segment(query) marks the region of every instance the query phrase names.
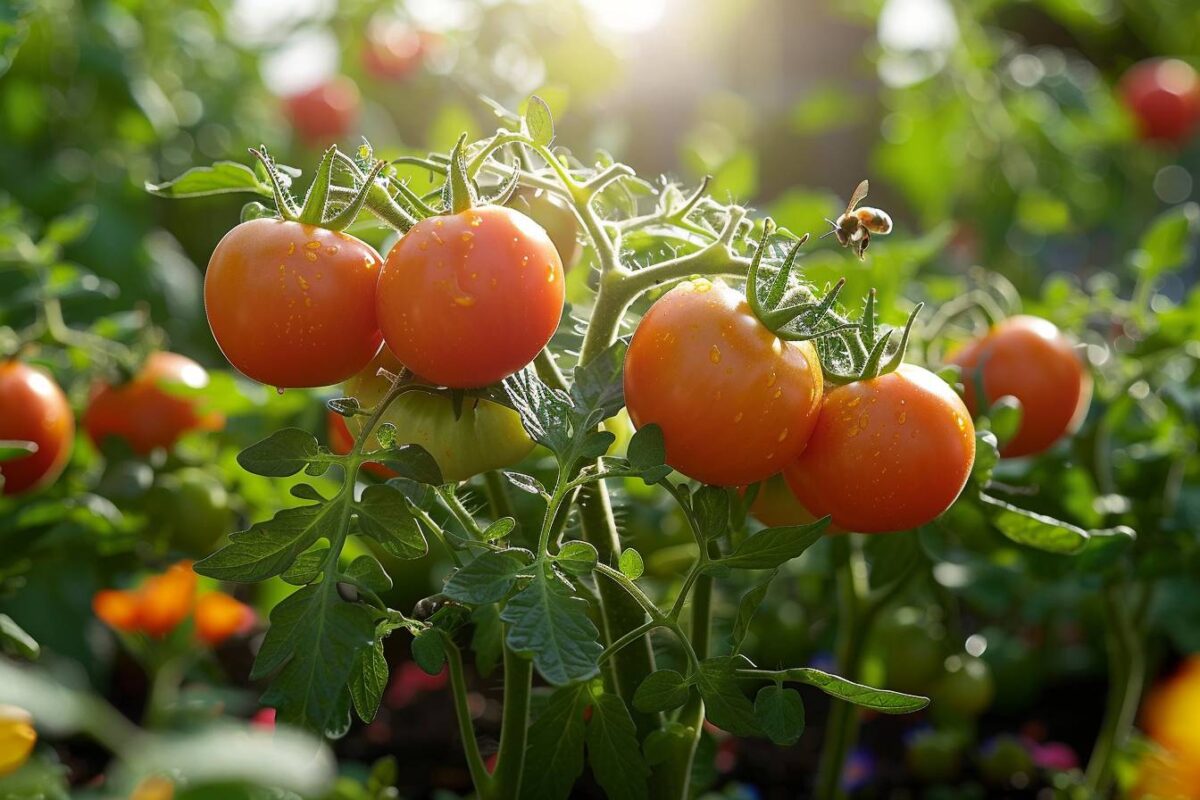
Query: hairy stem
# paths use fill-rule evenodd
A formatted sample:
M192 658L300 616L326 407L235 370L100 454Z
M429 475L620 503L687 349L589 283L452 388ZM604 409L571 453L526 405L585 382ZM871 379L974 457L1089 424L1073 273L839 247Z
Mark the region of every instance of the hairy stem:
M504 668L504 694L500 741L495 771L492 777L491 797L499 799L519 796L522 779L529 717L532 673L532 662L518 655L505 646L503 650Z
M443 636L443 642L450 674L452 695L460 734L466 755L472 781L481 797L490 797L492 792L492 776L488 774L486 767L480 753L467 698L467 690L461 652L449 637Z

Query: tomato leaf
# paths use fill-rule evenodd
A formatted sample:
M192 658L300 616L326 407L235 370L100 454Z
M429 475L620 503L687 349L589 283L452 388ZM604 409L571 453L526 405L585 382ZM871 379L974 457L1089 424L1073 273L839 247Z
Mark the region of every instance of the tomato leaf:
M925 708L929 703L929 698L870 687L812 668L798 668L786 671L788 679L816 687L830 696L867 708L887 714L897 714L910 713Z
M372 555L362 555L353 560L345 572L345 576L360 587L376 592L384 592L391 589L393 585L392 580L377 560Z
M579 576L589 575L594 569L598 559L597 549L589 543L582 541L572 541L565 544L554 558L555 564L568 573Z
M706 540L712 540L724 534L729 530L730 512L730 504L728 490L720 487L703 485L692 496L692 509L700 532Z
M461 602L475 604L494 603L504 598L512 588L518 575L527 570L533 554L519 548L503 551L485 551L454 573L446 583L443 592L447 597Z
M1081 528L1050 517L1023 509L985 494L981 493L980 500L984 504L992 522L1000 532L1012 541L1051 553L1072 554L1084 549L1089 535Z
M328 503L281 510L272 519L254 524L250 529L232 534L228 544L195 564L196 573L220 580L254 582L281 574L290 567L300 554L321 538L333 539L337 536L341 511L346 498L338 497Z
M349 698L348 685L360 652L374 646L374 627L370 614L365 607L340 600L331 582L306 586L280 602L270 614L271 623L252 669L251 679L260 679L280 669L261 701L278 710L280 720L332 736L340 735L348 724Z
M1144 280L1152 280L1190 261L1194 234L1200 227L1200 207L1195 203L1187 203L1167 210L1158 216L1143 235L1136 250L1130 256L1130 262L1134 268L1141 272Z
M562 687L551 694L540 714L533 722L528 731L521 796L527 800L565 800L583 770L585 731L584 713L591 700L586 684Z
M474 653L476 669L485 678L490 677L501 658L503 650L503 630L497 606L489 603L478 606L472 613L471 618L474 625L471 642L471 649Z
M27 441L3 440L0 443L0 462L24 457L37 452L38 448L36 443Z
M372 453L372 460L380 462L397 472L399 476L429 486L437 486L444 483L440 468L431 454L419 445L413 444L406 444L395 447L391 447Z
M172 198L197 197L228 193L249 192L265 197L273 198L273 190L269 184L259 179L254 170L240 163L229 161L217 161L210 167L195 167L188 170L173 180L157 184L146 182L145 191L158 196Z
M411 649L414 662L428 675L438 675L444 667L446 659L446 654L441 631L430 629L415 635L412 642Z
M571 402L568 396L545 385L532 370L526 369L506 378L503 384L504 389L530 437L560 456L570 448L572 441L570 420L571 416Z
M670 470L665 464L665 446L661 428L657 424L651 423L640 428L633 434L627 447L627 460L632 469L644 474L644 481L648 484L656 482L669 474Z
M623 368L628 346L624 341L618 340L585 365L574 367L571 395L576 416L581 419L587 419L597 411L601 414L596 423L613 416L619 412L624 405L623 380Z
M598 631L586 612L587 603L581 598L574 596L561 580L548 574L547 569L538 569L529 585L507 601L500 618L508 624L507 644L516 653L531 656L537 670L550 684L559 685L590 678L598 673L597 660L603 649L598 640Z
M428 553L428 546L409 508L409 501L402 492L387 483L367 487L356 505L358 526L363 533L377 540L389 554L402 559L417 559Z
M633 698L634 708L644 713L666 712L679 707L687 701L689 693L688 683L682 674L672 669L663 669L654 672L647 676L638 687Z
M705 713L708 720L719 728L737 736L757 735L758 731L754 716L754 707L738 685L735 669L735 658L727 656L702 660L697 673L697 686L705 704Z
M316 438L309 432L296 428L283 428L240 452L237 458L238 463L248 472L267 477L286 477L294 475L309 465L319 454L319 447Z
M362 721L368 723L374 719L387 683L389 672L382 641L376 640L373 646L360 650L352 672L349 688L354 708Z
M32 661L40 656L40 645L8 615L0 613L0 649L7 654L20 656Z
M493 542L507 536L516 527L516 520L512 517L503 517L491 523L484 531L484 541Z
M323 568L329 552L329 547L320 547L301 553L281 575L282 580L292 585L301 586L310 583L317 578Z
M618 564L620 570L624 575L632 580L636 580L641 577L644 572L644 561L640 553L635 548L626 548L621 553Z
M539 97L534 95L529 98L523 120L525 129L531 139L538 145L547 146L554 140L554 128L552 115L548 105Z
M543 495L547 494L544 486L534 477L521 473L506 471L502 473L508 481L514 486L522 491L536 495Z
M827 517L813 523L802 525L768 528L746 539L729 555L711 562L708 568L773 569L800 555L821 538L829 522Z
M801 696L796 690L775 685L768 685L758 691L754 704L754 719L761 731L777 745L791 745L798 741L804 730L805 724L805 710Z
M616 694L602 694L593 700L593 714L587 725L586 739L589 763L594 776L608 797L636 800L648 797L647 782L650 772L642 756L635 725L624 701Z
M765 597L771 582L777 575L777 571L772 571L764 580L746 592L741 599L730 637L732 652L735 656L739 652L748 632L753 616Z

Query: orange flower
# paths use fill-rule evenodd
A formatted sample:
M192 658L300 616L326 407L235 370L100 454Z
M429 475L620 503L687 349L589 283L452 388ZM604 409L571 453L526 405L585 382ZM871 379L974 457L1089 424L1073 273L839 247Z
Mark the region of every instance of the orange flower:
M1192 655L1174 675L1158 684L1148 695L1143 711L1143 726L1146 732L1164 751L1143 758L1134 797L1163 800L1200 800L1200 725L1196 724L1200 717L1200 655Z
M140 590L140 628L151 636L162 637L182 622L191 612L195 601L197 578L190 561L181 561L168 568L166 572L147 578Z
M92 607L96 616L115 630L126 632L135 632L139 626L139 596L135 591L117 590L100 590L95 594L92 601Z
M6 775L17 770L28 760L37 738L30 714L23 709L12 706L0 705L0 776Z
M198 637L210 645L217 646L230 636L246 631L254 622L254 613L251 608L225 593L219 592L211 592L201 595L196 604L195 613L195 626Z

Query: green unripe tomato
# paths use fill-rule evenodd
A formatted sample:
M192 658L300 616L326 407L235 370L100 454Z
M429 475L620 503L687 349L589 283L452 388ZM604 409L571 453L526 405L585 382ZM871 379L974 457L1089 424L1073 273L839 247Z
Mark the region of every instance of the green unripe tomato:
M511 466L532 452L534 443L524 429L517 411L487 400L465 397L459 417L455 418L453 403L449 397L413 390L403 394L390 405L379 422L395 425L395 444L417 444L432 454L446 482L459 482L486 471ZM389 388L388 381L376 374L380 367L396 374L403 367L385 346L369 365L343 385L346 396L356 398L363 409L373 407L383 399ZM347 427L355 437L359 434L366 418L360 415L346 419ZM373 436L367 450L379 447L377 438Z
M192 555L205 555L211 552L219 540L233 530L235 520L229 505L228 493L219 480L202 469L186 467L172 473L160 475L147 498L147 510L151 523L165 534L172 547Z
M1033 772L1034 766L1033 759L1025 746L1017 737L1009 735L999 735L982 748L979 757L979 765L981 774L988 782L999 785L1009 785L1013 776L1023 773L1027 775Z
M906 764L912 776L918 780L928 783L936 783L950 781L958 776L962 767L963 745L960 736L951 732L934 730L921 730L909 735L905 757Z
M923 619L921 612L913 608L902 608L881 622L879 637L888 688L899 691L916 694L926 694L943 673L946 649L941 625Z
M952 656L945 660L945 673L934 689L933 703L941 706L941 710L965 717L977 716L989 707L993 699L995 691L994 681L989 666L982 660L965 654Z
M564 269L569 269L579 260L582 250L578 236L579 225L573 212L564 200L543 190L523 187L515 192L506 205L528 216L536 222L546 231L560 256Z

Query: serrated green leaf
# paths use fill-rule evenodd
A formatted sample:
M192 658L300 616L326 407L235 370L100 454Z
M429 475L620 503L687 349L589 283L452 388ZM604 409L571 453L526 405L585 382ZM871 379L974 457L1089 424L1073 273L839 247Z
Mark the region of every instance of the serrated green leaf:
M422 557L428 552L428 545L410 510L406 496L391 484L379 484L366 487L356 505L358 525L363 533L377 540L389 554L402 559L414 559Z
M571 445L571 401L567 395L549 388L531 370L526 369L506 378L503 384L507 396L519 415L522 423L530 437L561 457ZM511 481L513 473L505 473ZM519 489L530 490L518 484Z
M741 599L730 637L733 654L738 654L749 630L753 616L765 597L771 582L777 575L777 571L772 571L765 579L746 592Z
M915 712L929 705L929 699L924 697L875 688L850 681L844 678L811 668L798 668L787 671L788 678L817 688L831 696L857 705L887 714L899 714Z
M353 560L345 572L345 576L361 587L376 592L384 592L392 588L392 580L377 560L372 555L362 555Z
M430 629L415 635L412 642L411 649L414 662L426 673L430 675L439 675L443 668L446 660L446 654L441 631Z
M768 528L744 540L729 556L710 562L710 567L723 567L745 569L773 569L800 555L821 538L829 523L827 517L813 523L802 525Z
M719 487L703 485L692 495L692 508L700 532L706 540L712 540L726 533L729 529L730 505L728 490Z
M537 479L525 474L508 471L504 471L503 475L511 484L522 491L536 495L542 495L546 494L545 488Z
M287 583L298 586L303 586L315 580L323 568L329 552L329 547L320 547L300 554L291 565L282 573L281 578Z
M440 468L431 454L419 445L413 444L395 445L371 453L372 460L386 465L401 477L429 486L437 486L444 483Z
M585 541L572 541L563 545L554 559L556 564L565 571L573 575L582 576L590 574L595 568L598 558L598 554L595 547Z
M652 470L656 471L665 464L665 446L661 429L657 424L651 423L640 428L633 434L627 447L627 460L632 468L641 472Z
M687 701L689 694L688 684L684 676L675 670L663 669L654 672L647 676L638 687L633 698L634 707L640 712L647 713L666 712L679 707Z
M791 745L798 741L805 727L805 711L801 695L793 689L770 685L759 690L754 703L754 719L759 729L773 742L778 745Z
M598 673L598 658L603 649L598 640L598 632L588 615L586 601L572 594L560 580L547 574L546 570L540 568L528 586L509 599L501 613L502 620L508 624L507 643L514 652L531 657L539 673L551 684L560 685L590 678Z
M1048 516L1029 511L981 493L980 500L985 506L991 521L1001 533L1012 541L1051 553L1064 554L1076 553L1086 546L1088 535L1083 529Z
M644 572L644 561L640 553L635 548L626 548L620 555L618 564L620 572L632 580L637 580Z
M284 428L243 450L236 458L242 468L254 474L269 477L287 477L295 474L306 468L319 453L319 447L316 438L309 432L296 428Z
M270 186L261 181L251 168L239 163L230 161L218 161L210 167L195 167L188 170L174 180L158 184L145 183L145 190L157 196L173 198L195 197L238 192L249 192L265 197L273 197L273 192Z
M572 404L578 419L582 420L599 415L593 422L596 424L618 413L624 405L623 380L623 368L628 345L619 339L585 365L574 367L571 391Z
M543 146L550 145L554 137L554 128L552 115L548 105L539 97L535 95L529 98L523 120L525 128L530 138L536 143Z
M320 538L332 539L338 535L344 498L339 497L328 503L281 510L272 519L255 524L248 530L232 534L228 544L195 564L196 573L220 580L243 582L256 582L280 574L289 568L302 552L308 549Z
M737 736L750 736L759 733L754 718L754 707L738 685L735 669L735 660L731 657L723 656L702 661L696 674L697 686L705 703L706 718L719 728Z
M350 687L351 700L360 719L368 723L374 719L387 683L389 672L382 641L377 640L372 647L362 649L359 653L351 676Z
M271 623L252 669L251 678L257 680L279 670L263 697L263 703L277 709L280 720L332 736L340 734L348 725L349 697L348 686L359 652L374 646L374 625L370 614L363 606L342 601L329 582L304 587L277 604L270 616Z
M446 583L443 592L447 597L461 602L474 604L493 603L503 599L512 588L518 575L527 570L532 556L527 550L515 549L501 551L485 551L454 573Z
M503 538L509 535L516 525L515 519L511 517L503 517L494 521L484 530L484 541L492 542Z
M533 722L528 731L521 796L525 800L566 800L583 770L585 731L584 713L592 698L585 685L566 686L551 694L541 713Z
M647 782L650 772L641 754L636 728L624 701L615 694L603 694L593 699L593 714L587 725L586 739L589 763L593 774L607 796L616 800L640 800L648 797Z

